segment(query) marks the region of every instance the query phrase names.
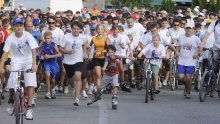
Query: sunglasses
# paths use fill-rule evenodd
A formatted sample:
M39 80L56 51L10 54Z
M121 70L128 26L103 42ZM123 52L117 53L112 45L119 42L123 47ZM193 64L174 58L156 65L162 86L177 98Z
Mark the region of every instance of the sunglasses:
M174 26L179 26L179 24L174 24Z
M55 17L58 18L62 18L60 17Z
M187 27L184 29L193 29L191 27Z
M48 22L48 24L55 24L55 22Z

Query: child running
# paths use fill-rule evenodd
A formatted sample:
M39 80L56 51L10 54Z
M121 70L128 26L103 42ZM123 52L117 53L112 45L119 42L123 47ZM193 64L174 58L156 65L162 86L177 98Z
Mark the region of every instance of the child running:
M88 103L88 105L91 104L96 101L100 100L101 98L102 93L104 88L111 83L113 87L112 90L112 109L117 109L118 102L117 100L117 96L119 85L118 81L119 71L119 65L122 60L121 58L124 58L134 60L134 58L133 57L119 56L115 55L116 50L115 46L111 45L108 45L107 48L107 52L108 56L106 57L105 58L105 63L102 69L104 73L100 86L95 94L95 98L94 101L90 101L90 103Z
M44 33L44 37L45 41L42 45L41 48L44 59L43 67L44 69L46 81L46 90L45 99L54 99L56 98L55 89L55 78L57 74L60 70L59 66L57 62L57 58L61 56L61 53L60 53L58 48L56 44L52 41L52 33L49 31L48 31ZM52 89L52 93L50 93L50 89Z

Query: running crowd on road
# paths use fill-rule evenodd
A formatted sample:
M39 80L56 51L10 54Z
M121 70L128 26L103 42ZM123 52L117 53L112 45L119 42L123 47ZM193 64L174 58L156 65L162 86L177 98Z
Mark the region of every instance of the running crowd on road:
M63 93L68 94L70 88L74 88L73 98L74 106L79 106L81 96L87 99L88 95L98 95L102 88L111 82L111 86L106 88L112 89L112 105L116 107L118 103L117 96L118 90L132 92L134 86L136 86L138 62L138 58L145 56L145 58L161 58L153 60L148 63L145 59L144 64L150 64L153 78L153 92L158 95L162 86L171 86L170 75L170 59L175 57L177 64L178 84L184 84L184 96L189 99L197 62L201 62L202 71L208 65L209 51L211 49L220 50L220 12L214 12L206 10L200 10L199 7L193 8L177 9L174 13L170 13L164 10L158 12L144 8L139 9L135 8L131 10L125 7L119 10L111 11L106 10L100 11L90 11L85 8L74 13L70 10L51 13L49 9L45 12L39 9L22 10L22 8L11 11L0 11L0 53L1 57L0 66L0 76L1 78L0 89L9 92L7 112L11 115L13 114L14 95L14 89L16 86L17 74L9 71L25 70L31 69L32 73L25 73L23 81L25 82L25 95L27 99L27 110L25 115L26 119L33 120L33 108L35 104L34 100L37 98L37 94L43 85L45 85L45 99L56 99L56 93ZM215 92L214 87L210 91L210 96L213 97ZM217 62L219 59L219 53L215 53L214 57Z

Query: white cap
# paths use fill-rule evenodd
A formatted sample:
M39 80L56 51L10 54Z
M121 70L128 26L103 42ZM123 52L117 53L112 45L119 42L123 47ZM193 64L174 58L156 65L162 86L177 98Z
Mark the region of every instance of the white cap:
M194 28L194 24L190 23L186 23L185 26L185 28Z

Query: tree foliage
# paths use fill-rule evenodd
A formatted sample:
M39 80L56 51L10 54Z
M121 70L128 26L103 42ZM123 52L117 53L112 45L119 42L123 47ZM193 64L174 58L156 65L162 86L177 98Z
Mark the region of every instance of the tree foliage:
M133 8L131 7L135 7L135 6L140 8L141 7L149 7L151 4L152 0L111 0L111 4L117 6L121 7L125 6Z
M169 12L173 12L175 9L175 5L173 1L171 0L163 0L161 10L165 10Z

